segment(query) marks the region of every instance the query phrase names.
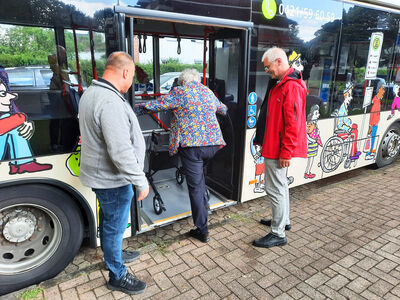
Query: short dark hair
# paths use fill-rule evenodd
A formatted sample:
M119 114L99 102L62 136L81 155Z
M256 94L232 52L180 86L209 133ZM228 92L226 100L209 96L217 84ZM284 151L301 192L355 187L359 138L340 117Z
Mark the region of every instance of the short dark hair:
M107 60L105 68L106 67L113 67L113 68L121 70L122 69L128 64L131 62L133 63L133 59L132 58L128 53L124 52L114 52L110 54Z

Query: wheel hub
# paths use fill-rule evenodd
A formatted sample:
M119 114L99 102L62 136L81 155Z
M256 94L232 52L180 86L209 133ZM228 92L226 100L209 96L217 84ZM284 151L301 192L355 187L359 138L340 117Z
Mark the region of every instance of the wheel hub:
M15 211L5 216L4 220L5 220L3 228L3 235L6 240L13 243L19 242L23 242L29 239L34 233L37 221L35 216L31 212L27 211Z
M383 151L386 156L391 158L396 156L398 154L400 145L400 136L396 133L394 131L390 131L385 137L383 145L385 145Z

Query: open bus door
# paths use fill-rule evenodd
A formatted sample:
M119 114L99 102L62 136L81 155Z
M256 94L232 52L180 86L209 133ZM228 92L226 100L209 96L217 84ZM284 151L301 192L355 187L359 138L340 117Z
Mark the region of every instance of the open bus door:
M127 39L127 48L134 59L141 72L147 70L147 74L136 74L136 83L131 92L132 104L156 99L161 94L166 94L173 86L174 77L177 78L181 70L189 65L197 68L203 76L203 80L215 93L219 99L229 107L229 115L219 118L226 145L207 166L206 177L211 209L227 206L235 203L238 198L241 150L240 141L245 129L245 116L239 113L245 111L246 75L246 50L248 29L253 23L205 17L185 15L128 7L117 6L114 10L118 13L124 13L126 17L124 26ZM137 231L146 231L153 227L163 225L191 215L189 196L185 179L181 172L179 158L170 158L160 149L168 147L168 132L163 125L170 126L171 112L167 111L138 117L147 145L147 152L145 164L145 171L152 187L149 196L137 206ZM181 53L189 54L193 62L185 62L185 66L180 66ZM195 47L196 43L203 51L197 52ZM204 59L209 56L208 68ZM203 60L203 68L196 67L197 62L200 67ZM152 68L148 67L150 57Z
M227 145L217 153L207 168L206 179L207 185L223 196L229 199L239 200L238 197L240 189L240 181L242 165L243 147L246 117L244 114L246 107L247 75L248 31L228 28L223 29L209 35L210 45L209 61L210 79L210 87L221 101L228 107L228 115L225 117L219 117L219 122Z

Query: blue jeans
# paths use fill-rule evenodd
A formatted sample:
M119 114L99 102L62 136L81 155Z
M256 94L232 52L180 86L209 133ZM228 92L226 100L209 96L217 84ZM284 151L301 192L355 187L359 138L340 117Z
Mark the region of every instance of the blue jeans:
M122 258L122 239L127 226L131 203L134 194L131 185L127 185L118 188L102 189L92 189L96 194L100 206L99 215L99 226L101 246L104 254L104 259L109 271L109 278L117 280L125 276L126 270Z

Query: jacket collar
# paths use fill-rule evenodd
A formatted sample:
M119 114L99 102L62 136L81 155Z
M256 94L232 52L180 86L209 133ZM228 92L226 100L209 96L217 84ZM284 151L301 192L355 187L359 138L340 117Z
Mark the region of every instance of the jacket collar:
M285 74L282 79L282 80L279 81L277 85L281 85L287 81L290 80L302 80L302 76L301 72L300 72L292 67L290 67Z
M93 79L92 81L92 85L101 87L105 88L114 92L125 102L126 100L122 94L117 90L113 87L106 83L98 81L98 80Z

